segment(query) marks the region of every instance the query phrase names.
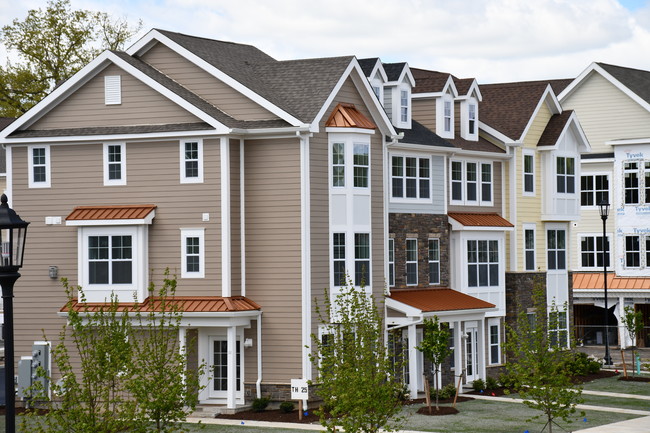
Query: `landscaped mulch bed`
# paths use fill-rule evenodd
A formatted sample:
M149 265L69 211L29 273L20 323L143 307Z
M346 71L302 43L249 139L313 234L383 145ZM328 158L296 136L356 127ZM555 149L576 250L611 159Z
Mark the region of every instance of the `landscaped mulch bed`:
M423 415L432 416L451 415L459 413L458 409L450 406L439 406L437 411L434 405L432 408L431 413L429 413L429 408L426 406L424 406L418 409L417 413Z
M602 370L597 373L592 374L583 376L577 376L573 378L574 383L578 384L579 383L585 383L590 382L597 379L601 379L616 376L620 374L620 373L614 371L606 370Z
M217 418L243 420L246 420L280 422L305 423L306 424L319 422L319 417L315 414L311 410L307 411L308 415L303 415L302 420L299 420L299 415L297 410L287 413L277 409L275 410L266 410L259 412L255 412L251 410L239 412L232 414L220 414L215 417Z
M426 403L426 398L420 398L418 399L408 400L404 402L404 405L410 405ZM474 398L465 396L466 395L459 395L456 402L464 402L474 400ZM443 399L439 399L439 404L449 404L453 403L453 397L451 398ZM436 404L435 403L435 397L432 397L431 400L432 405Z
M631 376L625 377L623 376L618 379L619 380L623 381L636 382L650 382L650 378L646 377Z

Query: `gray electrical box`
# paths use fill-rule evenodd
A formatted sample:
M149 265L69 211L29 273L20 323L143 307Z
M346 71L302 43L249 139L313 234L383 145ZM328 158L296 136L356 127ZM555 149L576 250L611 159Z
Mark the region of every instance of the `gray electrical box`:
M46 342L35 342L32 347L31 379L32 383L40 382L42 391L45 395L49 395L49 378L51 374L50 369L50 345ZM37 375L37 369L40 367L44 368L45 377Z
M24 356L19 360L18 367L18 374L17 393L17 397L22 399L29 398L27 390L32 384L32 356Z

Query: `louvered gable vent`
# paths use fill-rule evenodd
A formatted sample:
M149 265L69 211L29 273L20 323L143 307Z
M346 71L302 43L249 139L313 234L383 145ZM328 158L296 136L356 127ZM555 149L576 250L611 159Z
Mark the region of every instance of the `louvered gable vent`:
M115 76L105 76L105 105L117 105L121 104L121 76L117 75Z

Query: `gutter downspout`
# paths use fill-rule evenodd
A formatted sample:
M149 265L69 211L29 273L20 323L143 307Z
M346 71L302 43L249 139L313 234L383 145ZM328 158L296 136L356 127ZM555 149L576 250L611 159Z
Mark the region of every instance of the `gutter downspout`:
M257 355L258 361L257 366L258 374L258 378L256 382L256 394L258 399L262 397L261 391L262 373L263 375L262 362L262 323L261 325L262 317L262 313L260 310L257 320Z

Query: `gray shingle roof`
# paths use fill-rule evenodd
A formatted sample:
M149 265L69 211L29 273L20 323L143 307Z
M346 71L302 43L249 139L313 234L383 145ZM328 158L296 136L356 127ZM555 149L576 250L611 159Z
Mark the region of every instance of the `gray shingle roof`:
M400 140L400 143L415 144L444 147L447 148L452 148L456 146L444 139L420 123L412 119L412 125L411 129L406 129L396 128L397 133L404 132L404 138Z
M400 76L406 65L405 61L398 63L384 63L383 66L385 71L387 75L388 81L394 81L398 80Z
M554 146L557 142L560 136L573 112L573 110L565 110L561 113L552 115L550 119L537 144L537 145L542 147L547 146Z
M354 56L328 58L278 61L253 46L213 40L175 33L162 30L157 30L161 33L198 56L216 68L275 105L306 123L311 122L322 106Z
M650 71L641 70L602 63L596 63L602 68L629 89L645 101L650 103Z
M372 72L373 69L379 60L380 59L376 57L374 58L358 59L358 61L363 72L366 77L369 77Z
M215 130L212 126L203 122L195 123L171 124L149 125L115 126L105 127L68 128L45 130L34 130L18 131L11 134L10 138L52 137L75 136L105 135L122 134L138 134L164 132L208 130Z

